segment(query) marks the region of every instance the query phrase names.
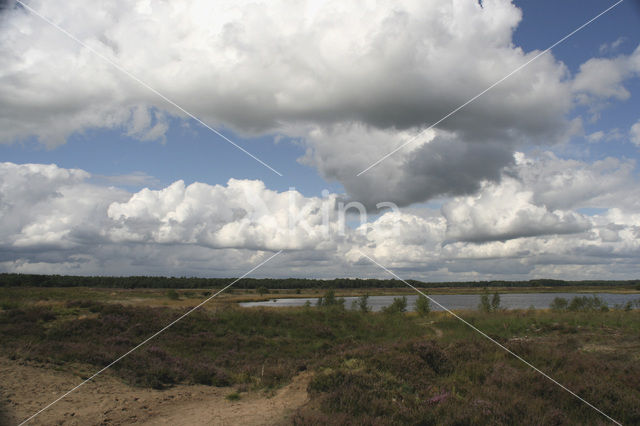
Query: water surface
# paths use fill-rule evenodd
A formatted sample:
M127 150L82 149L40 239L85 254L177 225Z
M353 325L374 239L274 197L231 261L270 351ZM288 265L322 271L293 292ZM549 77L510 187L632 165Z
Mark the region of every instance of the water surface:
M570 301L574 296L590 296L590 294L580 293L505 293L500 295L502 308L511 309L526 309L532 306L537 309L544 309L549 307L554 298L561 297ZM429 295L432 299L449 309L454 310L477 309L481 294L455 294L453 295ZM314 306L317 302L318 298L280 298L267 301L239 303L244 307L268 306L273 307L297 307L302 306L308 301ZM617 304L623 305L628 301L634 301L640 299L640 293L627 294L605 293L596 293L597 296L607 303L609 307L613 307ZM368 300L369 305L373 311L378 311L392 303L394 297L402 297L402 295L387 295L383 296L370 296ZM418 295L407 295L407 310L414 310ZM353 303L359 297L345 297L345 306L350 309ZM431 306L434 311L444 310L432 301Z

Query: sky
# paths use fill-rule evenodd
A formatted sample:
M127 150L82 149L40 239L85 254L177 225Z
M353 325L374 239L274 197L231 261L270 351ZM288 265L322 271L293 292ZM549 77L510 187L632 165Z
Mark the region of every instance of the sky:
M389 277L379 264L406 278L428 281L560 279L637 279L640 271L640 2L599 0L317 1L154 1L0 0L0 272L90 275L240 276L280 252L250 275L258 277Z

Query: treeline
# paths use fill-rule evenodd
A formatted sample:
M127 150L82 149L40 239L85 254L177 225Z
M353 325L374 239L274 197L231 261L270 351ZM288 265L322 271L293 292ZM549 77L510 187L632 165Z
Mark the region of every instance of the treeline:
M95 276L45 275L2 273L0 277L0 287L90 287L113 288L167 288L198 289L221 288L230 284L235 278L158 277L154 276L137 276L117 277ZM402 281L391 279L386 280L376 279L355 279L341 278L329 280L294 278L281 279L277 278L262 279L244 278L236 283L233 287L243 289L256 289L262 287L269 289L290 289L331 288L353 289L358 288L398 288L406 286ZM416 287L431 288L451 287L458 288L513 287L552 287L575 286L619 286L640 288L640 280L612 281L591 280L587 281L570 281L546 279L537 279L526 281L484 281L462 282L445 282L429 283L413 280L407 281Z

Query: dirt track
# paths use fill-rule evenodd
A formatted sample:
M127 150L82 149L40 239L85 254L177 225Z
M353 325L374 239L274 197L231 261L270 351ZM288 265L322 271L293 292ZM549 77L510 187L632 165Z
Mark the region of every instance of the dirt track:
M121 425L125 424L168 425L182 424L197 425L230 425L235 424L258 425L287 423L287 419L295 410L308 402L306 389L310 377L309 373L300 374L288 385L269 397L259 392L242 393L239 401L229 401L224 397L233 392L234 388L219 388L204 386L176 386L167 390L156 390L133 388L106 373L85 385L32 420L29 424L64 425ZM0 358L0 423L10 425L19 423L82 381L77 375Z

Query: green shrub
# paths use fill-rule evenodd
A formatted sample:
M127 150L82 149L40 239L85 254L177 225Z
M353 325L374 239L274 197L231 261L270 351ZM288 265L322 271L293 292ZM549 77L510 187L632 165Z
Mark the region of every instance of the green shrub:
M226 396L226 399L230 401L236 401L240 399L242 397L236 392L232 392Z
M268 294L269 294L269 290L265 287L263 286L256 288L256 292L261 295Z
M365 293L365 295L359 297L357 301L357 306L359 310L363 313L366 313L370 311L370 308L368 304L369 295Z
M572 299L567 308L570 311L608 311L608 306L602 299L595 295L590 296L577 296Z
M567 310L568 305L569 303L567 299L561 297L557 297L555 298L554 298L550 305L550 308L554 311L562 311Z
M174 300L179 300L180 297L177 291L176 291L172 289L170 290L168 290L166 294L169 299Z
M18 303L11 301L4 301L0 302L0 308L5 310L16 309L19 307Z
M418 299L416 301L416 311L420 316L424 316L428 315L431 311L431 307L429 299L423 295L419 295Z
M489 296L487 293L483 293L480 297L480 302L478 306L478 309L483 312L490 312L491 308L491 305L489 300Z
M500 295L496 292L495 292L492 297L491 302L491 309L492 311L496 311L501 309L501 302Z
M344 308L345 300L344 298L336 298L334 290L329 289L325 292L324 296L318 299L317 304L320 307L339 307Z
M407 307L407 300L405 296L397 298L394 298L392 304L384 308L383 311L384 312L388 314L392 314L401 313L405 312Z
M486 291L480 296L480 301L478 309L483 312L488 313L497 311L501 309L501 303L500 296L496 291L492 296L490 300L489 295Z

